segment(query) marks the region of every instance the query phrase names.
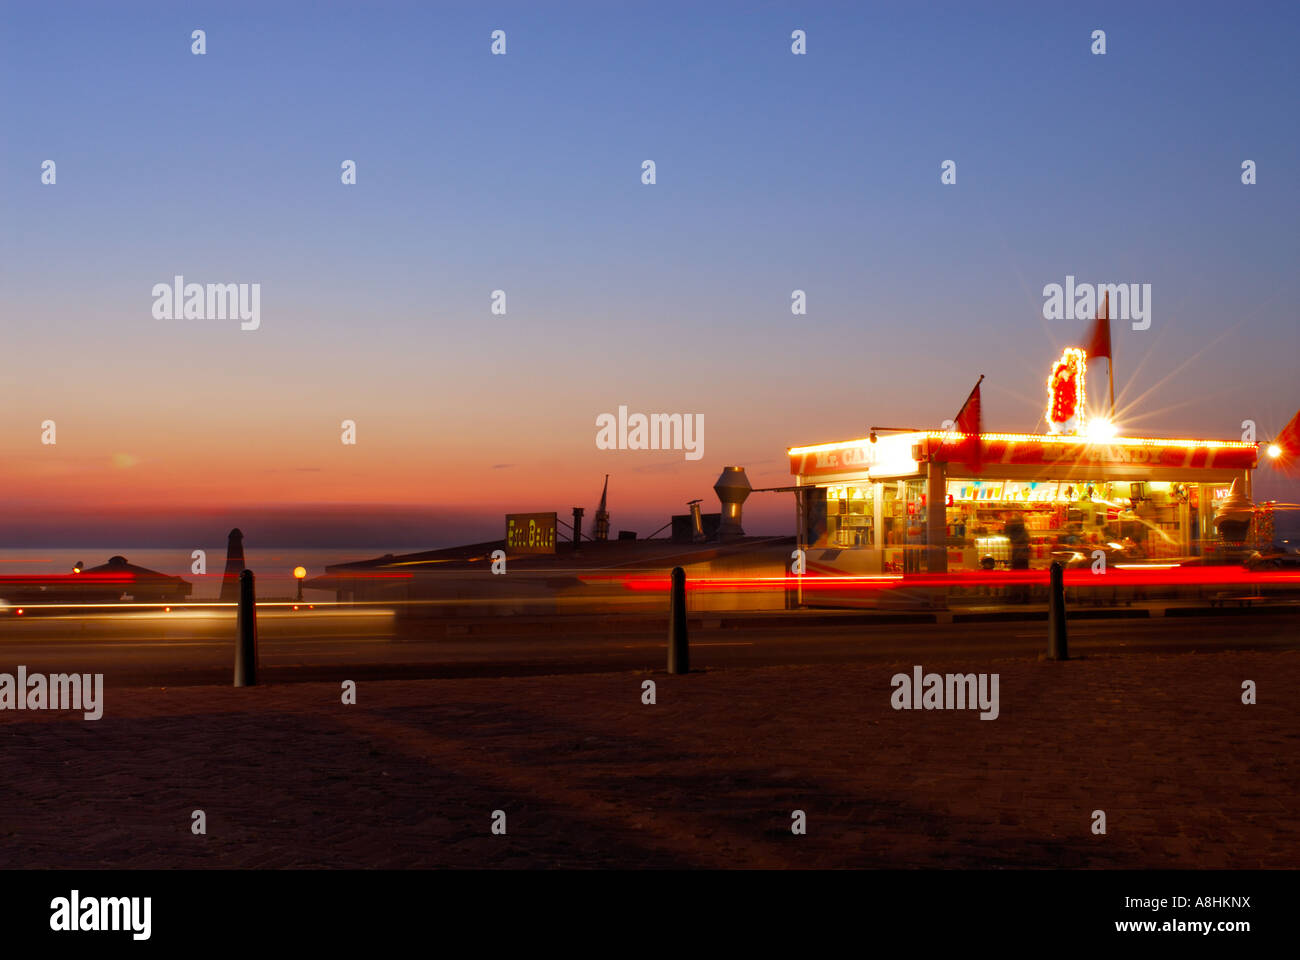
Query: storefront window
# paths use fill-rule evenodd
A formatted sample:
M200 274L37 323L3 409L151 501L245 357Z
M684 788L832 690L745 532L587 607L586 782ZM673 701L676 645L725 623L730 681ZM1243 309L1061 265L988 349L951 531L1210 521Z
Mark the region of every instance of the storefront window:
M1110 562L1163 560L1194 555L1197 537L1191 509L1192 492L1186 484L1167 482L1137 482L1096 480L1050 481L1022 481L952 478L947 483L946 528L950 567L971 569L990 564L998 568L1043 568L1054 559L1078 559L1075 554L1091 557L1094 550L1102 550Z
M849 549L875 547L873 484L865 483L858 485L847 485L826 487L826 528L824 545Z
M1108 563L1174 561L1200 555L1214 536L1211 521L1217 502L1227 496L1228 486L1161 481L1114 481L1101 478L1064 481L1034 481L955 477L947 479L944 510L947 568L973 570L990 564L997 569L1044 569L1056 558L1070 563L1093 562L1096 549L1104 552ZM924 478L872 482L864 480L801 490L801 529L803 545L873 555L870 565L857 568L888 573L914 573L926 570L928 505Z
M926 508L923 479L886 481L881 484L882 498L881 542L883 549L882 568L884 572L903 573L919 572L925 569Z

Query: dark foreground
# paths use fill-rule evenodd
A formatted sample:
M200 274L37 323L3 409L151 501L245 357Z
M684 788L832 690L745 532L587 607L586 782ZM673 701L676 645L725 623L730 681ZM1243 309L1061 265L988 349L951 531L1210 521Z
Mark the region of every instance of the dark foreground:
M917 867L1253 868L1300 864L1300 732L1294 693L1300 686L1300 654L1291 649L1176 654L1095 651L1083 660L1050 664L1029 658L902 656L891 662L714 667L682 678L647 672L359 682L356 706L341 703L339 682L272 684L260 687L108 688L103 720L89 722L62 713L0 713L8 789L0 837L0 855L8 867ZM991 671L1000 674L1000 717L983 722L974 711L894 711L889 678L918 664L935 671ZM1258 705L1241 704L1242 681L1258 683ZM791 834L793 810L806 811L807 835ZM657 682L657 704L642 704L642 682ZM206 812L207 835L191 833L192 812ZM506 836L489 830L496 810L506 813ZM1107 833L1092 833L1095 810L1105 810Z

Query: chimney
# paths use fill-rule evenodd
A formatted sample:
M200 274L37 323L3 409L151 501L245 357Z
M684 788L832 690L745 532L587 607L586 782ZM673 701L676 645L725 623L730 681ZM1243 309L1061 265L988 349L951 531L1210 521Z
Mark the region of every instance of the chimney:
M720 541L745 536L741 522L743 504L752 490L743 466L726 466L714 486L714 490L722 504L722 515L718 534Z
M240 575L245 568L244 554L241 531L237 528L231 530L228 536L227 560L220 593L219 601L223 603L237 603L240 598Z
M702 516L699 498L689 502L691 525L691 536L693 542L701 542L705 540L705 536L702 523Z
M583 507L573 507L573 546L576 551L580 547L581 535L582 520L585 510Z

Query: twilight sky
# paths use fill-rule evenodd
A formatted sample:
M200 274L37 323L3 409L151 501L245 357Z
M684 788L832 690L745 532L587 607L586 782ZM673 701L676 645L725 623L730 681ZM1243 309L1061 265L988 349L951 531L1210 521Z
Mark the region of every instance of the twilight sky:
M864 435L868 424L939 426L983 372L986 429L1038 431L1050 363L1085 324L1042 319L1043 285L1066 281L1151 283L1151 329L1113 326L1124 433L1238 439L1248 417L1269 437L1300 407L1297 70L1300 10L1295 4L1138 4L90 3L2 4L0 19L0 471L10 545L191 537L237 523L292 542L430 544L499 536L505 511L593 509L608 472L614 528L648 533L710 489L723 464L744 464L755 487L789 483L786 446ZM261 329L246 333L232 320L155 320L151 288L179 274L192 282L261 283ZM595 418L623 404L635 411L704 414L704 453L597 450ZM753 495L746 509L749 532L789 532L794 511L788 495ZM1256 493L1300 501L1262 468ZM807 291L808 315L790 315L793 289ZM790 54L793 29L807 31L807 56ZM492 30L506 30L507 55L490 55ZM342 419L357 421L357 445L340 443ZM1091 31L1106 30L1107 55L1090 54ZM207 55L190 54L193 29L206 30ZM490 314L494 289L507 291L507 315ZM340 184L342 161L357 162L357 185ZM957 184L940 184L941 162L957 162ZM1244 159L1257 162L1258 184L1241 185ZM57 445L40 444L45 419L57 422ZM57 162L57 184L41 184L42 161ZM644 159L656 161L657 184L640 183Z

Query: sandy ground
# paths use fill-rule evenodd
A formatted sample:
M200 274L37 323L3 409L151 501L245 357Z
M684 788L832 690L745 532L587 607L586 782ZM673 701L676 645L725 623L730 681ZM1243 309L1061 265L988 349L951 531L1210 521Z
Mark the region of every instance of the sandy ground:
M6 770L0 853L4 867L748 867L1023 867L1236 868L1300 866L1300 710L1300 652L1103 656L1060 664L1024 660L924 663L927 672L998 672L1001 716L985 722L973 711L894 711L889 678L913 663L726 669L673 677L657 672L513 678L362 682L356 705L343 705L337 683L107 690L104 719L88 723L78 714L4 711L0 722ZM1258 705L1241 704L1242 680L1258 682ZM791 811L806 811L807 834L791 833ZM493 810L505 811L507 835L490 833ZM207 835L191 833L191 812L206 812ZM1105 810L1107 834L1092 834L1092 810ZM643 705L641 684L657 682L657 704Z

